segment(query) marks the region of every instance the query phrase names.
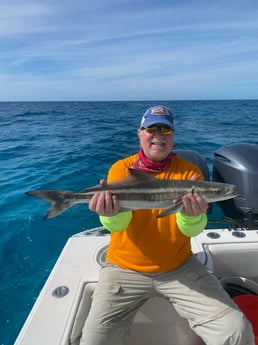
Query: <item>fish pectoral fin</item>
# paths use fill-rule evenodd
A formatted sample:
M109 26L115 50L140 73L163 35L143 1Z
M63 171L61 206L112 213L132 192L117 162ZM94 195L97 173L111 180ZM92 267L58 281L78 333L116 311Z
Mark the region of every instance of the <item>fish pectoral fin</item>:
M176 204L170 207L164 211L157 215L157 218L159 218L170 215L170 214L174 214L181 211L183 208L184 207L182 199L180 199Z
M183 202L182 197L178 197L177 200L176 204L173 205L167 209L163 212L158 215L157 218L159 218L170 215L170 214L174 214L181 211L182 210L184 206ZM192 186L190 193L195 193L195 186Z

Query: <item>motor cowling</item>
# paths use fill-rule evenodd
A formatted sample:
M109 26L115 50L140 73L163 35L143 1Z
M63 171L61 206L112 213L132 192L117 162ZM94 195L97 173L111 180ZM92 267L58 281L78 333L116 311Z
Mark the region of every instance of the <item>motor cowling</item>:
M258 220L258 144L252 144L242 143L222 147L214 153L213 172L213 181L228 183L236 185L238 193L238 197L227 201L219 203L223 211L225 216L232 218L247 218L253 224L257 218Z

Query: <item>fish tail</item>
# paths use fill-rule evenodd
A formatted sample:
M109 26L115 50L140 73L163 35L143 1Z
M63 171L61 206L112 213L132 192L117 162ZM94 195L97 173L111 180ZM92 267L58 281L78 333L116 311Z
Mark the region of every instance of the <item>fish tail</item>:
M43 190L32 190L25 193L28 195L42 199L51 203L51 205L44 219L48 219L53 218L62 213L66 210L74 205L74 202L72 198L73 192L67 191L44 190Z

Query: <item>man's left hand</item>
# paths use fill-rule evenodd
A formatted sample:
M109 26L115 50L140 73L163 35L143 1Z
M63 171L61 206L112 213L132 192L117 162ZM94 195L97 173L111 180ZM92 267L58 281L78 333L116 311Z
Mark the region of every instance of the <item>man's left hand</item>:
M198 216L202 214L207 212L208 206L207 202L197 193L188 193L182 197L182 202L183 200L184 207L181 212L182 213L188 216ZM197 180L197 178L195 174L191 179L192 180Z

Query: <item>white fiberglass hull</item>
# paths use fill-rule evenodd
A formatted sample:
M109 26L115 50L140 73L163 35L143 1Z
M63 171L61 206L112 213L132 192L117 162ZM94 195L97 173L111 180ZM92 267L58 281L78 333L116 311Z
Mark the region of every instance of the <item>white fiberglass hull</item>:
M71 237L67 242L31 312L14 345L78 345L82 327L89 311L91 303L91 297L98 280L98 274L101 262L104 258L109 241L109 236L100 227ZM200 261L211 269L224 283L231 280L237 281L244 286L246 284L258 295L258 273L257 269L258 255L258 230L240 231L231 231L227 229L218 229L216 230L206 230L198 236L192 239L192 250L198 257ZM132 332L131 344L152 345L156 344L163 345L200 345L204 343L193 333L185 320L180 317L167 301L161 298L155 297L148 301L137 313ZM67 293L61 298L62 292Z

